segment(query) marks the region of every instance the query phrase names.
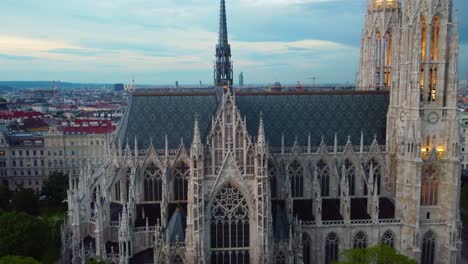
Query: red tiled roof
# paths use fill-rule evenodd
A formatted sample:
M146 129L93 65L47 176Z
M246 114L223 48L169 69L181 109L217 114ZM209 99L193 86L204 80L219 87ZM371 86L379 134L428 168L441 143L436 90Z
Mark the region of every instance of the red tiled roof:
M92 126L82 127L84 126L76 127L62 127L62 129L63 133L68 134L74 134L72 133L79 134L109 134L116 130L116 126L112 125L109 126Z
M0 111L0 119L9 119L24 118L28 118L43 117L44 115L43 113L35 111L25 112L27 111Z

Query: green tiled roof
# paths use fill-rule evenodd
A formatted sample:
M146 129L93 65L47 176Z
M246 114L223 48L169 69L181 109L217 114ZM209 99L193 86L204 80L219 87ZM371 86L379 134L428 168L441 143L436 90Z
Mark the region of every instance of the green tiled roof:
M236 104L242 115L247 118L247 130L255 138L258 130L259 114L263 112L267 140L270 145L277 147L281 145L281 138L284 133L286 146L292 146L296 137L300 145L306 146L307 142L307 136L310 131L313 146L318 146L323 135L328 145L332 145L335 131L338 135L339 144L344 145L349 135L354 144L359 144L361 131L365 134L365 144L371 144L375 134L382 145L385 141L386 117L389 101L389 94L384 92L368 93L346 92L348 93L237 93L236 98ZM194 94L139 94L133 95L128 109L123 119L122 124L118 132L118 137L124 145L128 142L132 146L136 135L140 149L147 148L151 141L158 148L164 148L164 136L168 136L170 149L178 148L182 137L187 147L190 145L193 135L193 128L194 114L198 113L203 141L210 126L212 116L216 110L216 97L214 93Z

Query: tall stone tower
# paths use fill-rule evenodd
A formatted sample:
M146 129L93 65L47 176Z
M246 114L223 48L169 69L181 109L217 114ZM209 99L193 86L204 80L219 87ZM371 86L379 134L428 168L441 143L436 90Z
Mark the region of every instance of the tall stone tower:
M233 84L233 66L231 60L231 48L228 41L227 21L226 14L225 0L220 0L220 13L219 36L218 43L216 47L216 58L214 74L214 84L219 87Z
M398 51L397 49L400 38L400 33L402 13L400 0L368 0L367 5L367 10L362 38L358 77L357 78L357 90L380 90L389 89L392 84L392 79L395 80L398 62Z
M402 243L402 252L424 263L460 263L459 197L460 183L460 161L456 98L457 91L458 23L452 14L452 0L407 0L404 9L400 44L396 49L401 60L399 65L398 78L395 78L390 93L390 103L387 121L387 145L389 168L389 175L395 178L395 195L396 215L403 222Z

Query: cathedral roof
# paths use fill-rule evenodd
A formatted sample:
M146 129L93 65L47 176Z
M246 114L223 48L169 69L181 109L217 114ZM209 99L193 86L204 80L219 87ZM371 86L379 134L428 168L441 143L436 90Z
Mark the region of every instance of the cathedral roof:
M250 135L254 137L258 131L259 119L259 114L263 112L266 137L269 144L274 147L281 147L281 139L284 134L285 146L292 146L296 138L300 145L306 146L308 134L311 134L313 146L318 146L323 135L326 144L333 145L335 132L337 133L339 145L345 145L349 135L354 144L359 144L362 131L365 135L364 144L371 145L375 135L381 145L385 143L386 117L389 101L389 92L334 92L263 92L253 93L241 92L236 94L236 104L242 116L247 118L247 129ZM202 139L204 142L211 123L211 119L217 108L216 94L211 92L199 92L197 93L137 93L133 95L130 103L117 135L124 147L127 143L132 146L136 136L140 149L145 149L152 143L156 148L161 149L165 147L165 135L167 135L170 149L178 149L182 137L186 145L192 143L194 116L197 112Z

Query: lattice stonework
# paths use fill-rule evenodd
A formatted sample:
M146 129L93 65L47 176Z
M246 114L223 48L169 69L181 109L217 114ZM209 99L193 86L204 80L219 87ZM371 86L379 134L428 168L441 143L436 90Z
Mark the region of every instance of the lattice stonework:
M161 201L162 199L162 174L161 170L154 164L152 163L145 169L144 176L144 200L147 201Z
M176 168L174 172L174 190L175 200L178 201L186 201L187 199L188 186L188 182L190 171L190 169L186 163L182 162L176 167Z
M239 190L229 183L221 189L215 197L210 214L211 240L211 264L225 263L240 264L249 263L250 245L249 214L249 210L247 202L245 198Z

